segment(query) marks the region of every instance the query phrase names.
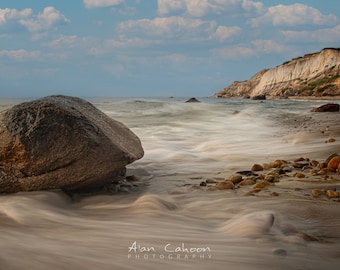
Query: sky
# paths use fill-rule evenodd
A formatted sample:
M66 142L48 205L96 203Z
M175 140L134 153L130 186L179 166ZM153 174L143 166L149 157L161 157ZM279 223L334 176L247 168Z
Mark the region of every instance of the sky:
M247 80L262 69L274 67L293 58L319 51L326 47L340 47L340 0L264 0L260 1L244 0L76 0L69 1L51 0L23 1L19 0L0 0L0 97L40 97L55 94L60 94L83 97L159 97L163 96L200 97L211 96L233 82Z

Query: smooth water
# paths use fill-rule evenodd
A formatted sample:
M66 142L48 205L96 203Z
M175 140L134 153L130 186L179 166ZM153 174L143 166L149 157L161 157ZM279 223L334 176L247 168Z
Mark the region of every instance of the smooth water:
M134 131L141 140L145 153L143 158L128 166L128 172L139 177L138 188L134 191L108 195L97 195L71 198L61 192L35 192L0 195L0 269L197 269L324 269L337 267L340 262L339 204L331 201L317 201L288 195L276 197L242 197L234 191L214 191L194 190L187 188L186 184L196 184L208 177L223 178L238 170L249 170L253 163L271 162L276 159L305 156L320 159L326 158L339 144L326 144L314 136L308 136L309 127L297 119L308 118L310 109L326 102L316 101L272 100L260 101L229 99L201 99L202 103L185 103L185 99L170 98L110 99L97 98L88 100L111 117L122 122ZM19 101L0 100L0 111ZM323 241L306 241L306 235L312 235Z

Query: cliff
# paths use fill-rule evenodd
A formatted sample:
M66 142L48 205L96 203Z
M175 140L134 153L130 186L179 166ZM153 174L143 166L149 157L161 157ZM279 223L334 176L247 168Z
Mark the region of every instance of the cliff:
M295 58L276 67L260 71L248 80L241 82L236 81L230 85L214 95L214 97L228 98L229 97L253 97L263 95L274 98L308 96L318 97L331 96L340 96L340 48L326 48L317 53L307 54L302 57Z

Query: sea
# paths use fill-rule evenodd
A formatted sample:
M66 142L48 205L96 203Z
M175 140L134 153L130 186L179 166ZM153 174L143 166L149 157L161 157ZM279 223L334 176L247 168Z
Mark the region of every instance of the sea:
M302 157L323 160L339 148L339 143L325 143L326 139L312 134L310 110L328 102L324 100L313 100L273 99L263 100L198 98L200 103L186 103L187 98L167 97L149 98L84 98L110 117L123 123L139 137L145 153L144 157L127 166L127 174L136 176L138 180L111 193L100 193L71 196L59 190L27 192L0 195L0 270L44 269L71 269L75 270L110 269L227 269L231 270L256 269L336 269L340 264L340 203L324 199L314 201L308 193L303 196L297 196L290 192L294 187L294 183L281 191L279 196L262 195L246 196L239 190L210 190L208 186L200 185L208 179L222 180L238 171L250 170L253 164L270 163L277 159L291 160ZM14 105L30 99L0 99L0 112Z

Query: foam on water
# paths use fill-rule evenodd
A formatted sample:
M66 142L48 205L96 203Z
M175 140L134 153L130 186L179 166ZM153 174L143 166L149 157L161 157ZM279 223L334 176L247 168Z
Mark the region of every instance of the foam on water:
M129 166L129 170L140 177L140 183L147 183L138 192L70 198L60 191L9 194L0 196L0 269L159 269L320 269L333 268L339 264L339 219L333 219L339 215L338 206L333 203L319 201L316 205L313 201L297 198L258 198L241 196L234 191L206 192L202 190L193 191L183 185L188 182L202 181L189 178L198 175L209 175L220 172L222 177L236 170L247 169L254 163L302 153L310 154L321 149L321 144L302 134L282 134L280 120L302 114L318 102L276 101L257 102L246 100L218 100L202 99L202 103L192 104L184 103L185 99L92 99L95 105L109 115L130 127L141 139L145 152L145 157ZM315 238L323 241L310 241Z

